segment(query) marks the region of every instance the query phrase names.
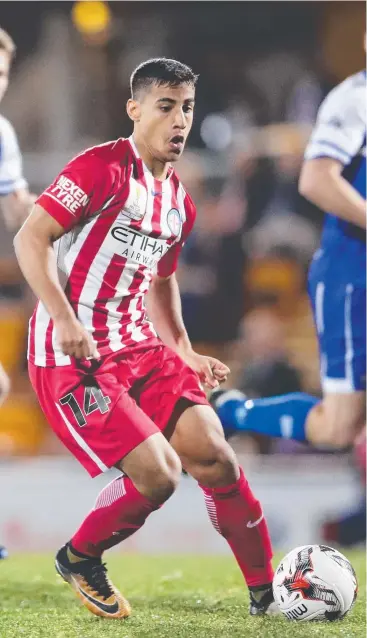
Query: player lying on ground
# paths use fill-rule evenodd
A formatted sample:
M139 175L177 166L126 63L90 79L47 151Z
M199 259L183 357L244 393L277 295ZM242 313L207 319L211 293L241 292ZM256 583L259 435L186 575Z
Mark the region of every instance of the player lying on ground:
M305 160L300 179L300 192L323 210L332 212L327 214L320 248L315 255L309 273L309 290L319 343L323 400L301 393L290 394L272 398L249 400L237 390L213 393L212 402L227 433L241 430L309 442L314 445L341 448L351 445L365 424L366 412L366 165L366 73L363 71L347 79L331 92L321 107L316 125L305 154Z
M199 382L213 388L226 378L229 368L214 358L201 356L192 350L182 319L179 292L175 276L179 253L194 223L195 207L170 164L180 157L192 125L196 79L191 69L175 60L155 59L140 65L132 75L127 111L134 126L132 136L86 150L71 161L41 197L15 240L16 253L24 275L40 301L30 322L29 367L31 381L50 424L63 442L93 477L114 465L125 473L102 490L93 509L72 538L57 554L56 565L61 575L70 583L89 610L98 615L116 618L130 615L130 606L108 579L101 557L105 550L127 538L143 525L147 517L172 495L180 478L182 466L199 482L215 529L227 539L251 592L250 614L264 613L273 609L271 545L265 519L233 452L225 440L220 422L208 402ZM56 266L56 257L65 282L62 288ZM148 292L149 321L143 300Z
M7 119L0 115L0 209L6 224L10 228L18 228L29 213L35 200L34 196L30 194L22 173L22 161L15 132L11 124ZM10 68L15 52L15 45L8 33L0 28L0 103L8 87ZM10 389L10 381L0 363L0 404L4 401ZM6 550L0 546L0 558L6 557Z

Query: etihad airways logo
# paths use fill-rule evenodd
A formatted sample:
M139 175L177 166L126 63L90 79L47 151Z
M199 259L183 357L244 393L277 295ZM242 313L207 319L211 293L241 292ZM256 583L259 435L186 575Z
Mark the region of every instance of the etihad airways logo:
M86 206L89 200L88 195L70 179L64 176L61 176L55 185L50 187L46 193L61 203L70 213L75 214L82 207Z
M150 237L128 227L117 225L111 229L111 235L115 241L119 242L119 247L114 246L115 252L131 261L144 265L153 270L160 260L170 247L166 240Z

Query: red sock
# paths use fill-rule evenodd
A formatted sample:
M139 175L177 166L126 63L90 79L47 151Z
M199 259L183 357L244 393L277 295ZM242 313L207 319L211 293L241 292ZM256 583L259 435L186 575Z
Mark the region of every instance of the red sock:
M124 475L110 482L101 492L98 497L94 508L86 518L71 540L72 547L79 552L96 557L100 557L104 550L116 545L131 535L141 527L150 513L160 507L149 500L138 491L130 479Z
M272 553L271 543L266 522L263 516L260 503L254 496L244 475L240 468L240 478L235 484L220 488L209 488L201 486L203 491L209 516L215 529L226 539L236 559L248 586L257 586L271 583L273 578L273 571L271 563Z

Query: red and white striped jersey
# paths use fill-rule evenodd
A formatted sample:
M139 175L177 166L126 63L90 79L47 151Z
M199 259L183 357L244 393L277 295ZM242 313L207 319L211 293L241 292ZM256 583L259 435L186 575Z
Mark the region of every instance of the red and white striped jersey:
M65 229L65 234L55 244L60 277L65 282L65 293L78 318L95 340L99 354L104 355L131 347L156 336L154 329L146 314L144 298L154 274L167 277L175 271L180 251L193 225L196 213L194 204L171 167L165 181L156 180L140 158L132 137L90 148L73 159L36 201ZM39 302L30 320L28 355L30 361L40 366L63 366L71 363L70 357L63 354L58 344L53 322L42 302Z

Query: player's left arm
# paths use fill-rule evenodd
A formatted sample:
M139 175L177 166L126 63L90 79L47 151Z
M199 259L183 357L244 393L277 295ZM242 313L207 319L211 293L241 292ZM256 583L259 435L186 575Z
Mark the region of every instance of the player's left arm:
M320 109L317 122L305 154L305 161L300 175L299 190L301 194L324 211L329 212L344 220L366 229L366 204L364 199L359 193L343 176L343 170L361 150L365 136L364 100L360 98L360 86L355 86L353 92L351 87L347 93L340 85L326 99Z
M163 342L179 354L190 367L197 372L202 382L210 388L216 388L220 382L225 381L230 371L228 367L215 358L198 354L193 349L183 321L180 293L175 273L165 277L155 276L151 284L147 298L147 304L148 314L159 336Z
M228 367L215 358L198 354L193 349L183 321L180 293L175 273L179 256L186 239L191 231L195 217L195 209L190 199L188 220L184 223L180 241L170 248L164 257L159 261L157 273L153 279L147 297L147 306L148 314L159 336L163 342L177 352L190 367L197 372L201 380L210 388L218 387L218 383L225 381L230 371Z

